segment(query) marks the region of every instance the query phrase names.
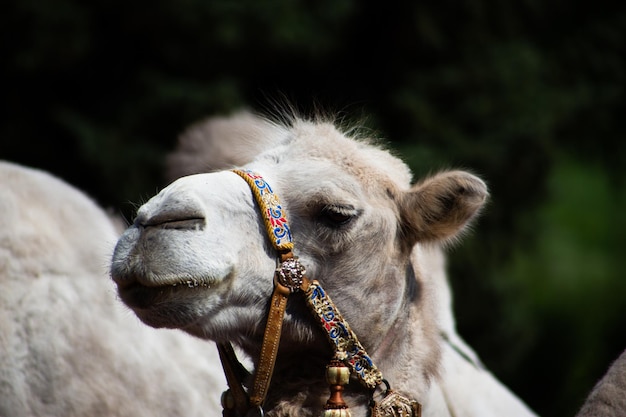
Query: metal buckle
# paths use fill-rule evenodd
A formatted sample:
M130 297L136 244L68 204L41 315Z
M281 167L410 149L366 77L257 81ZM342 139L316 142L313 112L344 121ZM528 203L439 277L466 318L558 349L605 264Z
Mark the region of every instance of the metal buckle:
M291 257L281 262L276 271L276 278L279 283L290 290L291 293L299 291L303 282L303 278L306 272L305 268L296 257Z

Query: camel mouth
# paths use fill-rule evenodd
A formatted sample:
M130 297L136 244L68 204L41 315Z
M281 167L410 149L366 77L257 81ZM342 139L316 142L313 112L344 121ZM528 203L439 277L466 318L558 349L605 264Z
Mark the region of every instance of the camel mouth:
M118 284L118 293L121 299L125 304L134 309L146 309L170 299L174 296L186 291L195 291L212 288L210 284L201 280L193 279L180 279L179 281L169 284L154 286L145 285L136 280L122 284Z

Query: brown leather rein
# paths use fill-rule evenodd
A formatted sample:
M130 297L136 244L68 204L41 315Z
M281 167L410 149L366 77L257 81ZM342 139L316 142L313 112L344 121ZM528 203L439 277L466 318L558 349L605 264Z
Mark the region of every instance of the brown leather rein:
M324 417L350 417L350 411L341 394L353 374L370 392L370 416L375 417L399 416L418 417L422 414L420 403L404 397L392 390L330 298L316 280L308 280L304 267L293 254L293 241L285 213L276 194L262 176L250 170L232 170L244 179L252 191L263 217L267 233L278 255L277 266L274 276L274 290L272 296L259 359L250 388L246 391L244 382L250 378L250 373L240 364L230 343L217 343L218 349L229 388L222 396L223 417L263 416L263 408L272 377L280 340L284 315L289 295L295 292L302 292L310 309L325 330L335 354L326 370L326 377L330 391L330 396L324 408ZM380 401L374 401L374 392L382 383L386 386Z

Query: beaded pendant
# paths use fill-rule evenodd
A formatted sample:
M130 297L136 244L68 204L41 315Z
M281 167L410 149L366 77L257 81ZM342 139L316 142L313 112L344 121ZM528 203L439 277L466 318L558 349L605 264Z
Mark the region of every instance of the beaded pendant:
M350 411L342 396L342 392L344 391L344 386L348 384L350 377L350 369L341 361L337 359L333 359L327 367L326 370L326 380L330 387L330 397L325 406L323 417L351 417Z

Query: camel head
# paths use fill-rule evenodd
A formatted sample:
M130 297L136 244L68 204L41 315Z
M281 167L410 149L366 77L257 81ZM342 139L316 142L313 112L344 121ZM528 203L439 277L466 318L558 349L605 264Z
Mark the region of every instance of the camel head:
M409 169L395 156L366 140L350 138L328 122L296 120L283 126L248 115L209 121L182 138L180 151L169 162L183 162L192 172L179 168L176 175L194 173L174 181L139 209L134 223L120 238L113 257L111 272L122 300L149 326L178 328L205 339L235 342L254 357L258 352L272 290L276 256L250 188L241 177L229 170L195 174L203 164L190 161L206 150L219 153L217 143L228 155L220 160L208 155L206 165L213 169L236 164L261 174L280 198L290 224L296 253L311 279L318 279L370 353L389 349L390 329L397 329L393 336L410 344L411 322L420 316L421 348L428 356L429 342L437 332L429 305L428 285L415 261L418 246L453 241L477 213L487 197L486 185L474 175L459 171L443 172L412 185ZM326 340L296 293L288 303L279 353L328 352ZM436 347L432 346L432 356L436 362Z

